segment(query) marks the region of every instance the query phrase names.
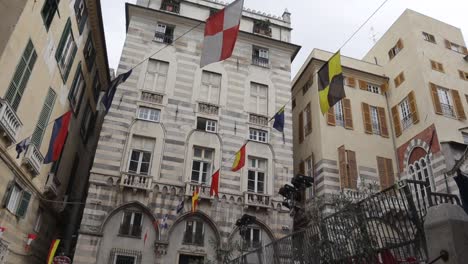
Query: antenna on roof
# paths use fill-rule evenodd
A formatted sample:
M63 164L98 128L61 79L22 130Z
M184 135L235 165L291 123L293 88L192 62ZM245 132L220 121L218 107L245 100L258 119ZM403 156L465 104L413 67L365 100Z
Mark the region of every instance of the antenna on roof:
M377 40L377 37L378 33L374 31L376 30L374 29L373 25L370 29L371 38L373 42L373 44L376 44Z

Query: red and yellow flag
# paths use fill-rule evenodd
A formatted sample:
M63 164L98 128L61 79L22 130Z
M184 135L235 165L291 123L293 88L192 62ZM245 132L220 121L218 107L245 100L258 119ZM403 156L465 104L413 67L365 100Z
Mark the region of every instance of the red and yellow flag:
M196 190L193 191L192 200L192 212L195 212L197 208L199 199L199 190L197 186Z
M241 169L245 164L246 145L245 143L237 153L236 153L234 162L232 167L232 171L235 172Z
M50 248L49 251L47 259L47 264L52 264L58 247L60 242L60 239L57 239L53 240Z

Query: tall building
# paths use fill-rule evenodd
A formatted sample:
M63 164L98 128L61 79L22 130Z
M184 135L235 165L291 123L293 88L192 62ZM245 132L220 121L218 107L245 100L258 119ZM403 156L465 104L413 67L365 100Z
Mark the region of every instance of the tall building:
M0 227L4 228L0 240L0 263L45 263L52 239L62 238L60 251L69 256L78 226L86 191L87 181L97 142L100 126L96 106L101 88L108 88L109 74L103 28L99 1L76 0L72 1L39 0L35 1L2 1L0 12L2 18L0 48L0 131L0 195L2 202L0 213ZM53 133L54 121L71 110L68 136L57 160L43 165ZM21 154L17 154L17 144L31 142ZM28 247L27 243L29 234L37 237Z
M308 198L318 195L334 193L343 190L357 190L362 184L375 183L382 189L392 185L399 179L413 179L425 181L432 192L452 193L457 194L458 190L452 176L446 173L455 165L453 151L466 147L468 135L466 118L468 78L468 54L461 31L457 28L407 9L400 17L370 50L363 60L342 57L346 97L324 116L320 115L316 72L333 54L315 49L293 81L293 111L295 171L314 177L315 185L309 193Z
M300 47L290 43L291 26L289 13L285 12L282 17L273 16L249 9L244 9L238 38L233 56L225 61L199 68L201 49L204 32L204 22L211 13L224 8L224 4L216 1L198 0L174 1L138 0L136 5L126 3L127 35L117 73L122 73L137 65L125 83L119 86L111 110L105 119L90 177L89 191L73 263L200 263L218 258L217 249L226 250L229 246L241 240L235 222L245 213L255 216L257 221L249 227L242 241L244 250L269 242L290 232L292 225L288 210L281 207L282 198L277 194L279 187L291 179L293 174L290 93L291 63ZM269 119L286 103L286 121L284 134L272 129ZM236 173L231 171L235 153L247 142L245 167ZM209 196L211 176L220 168L219 198ZM195 189L199 189L200 200L197 212L191 213L191 198ZM176 208L184 201L184 212L178 214Z

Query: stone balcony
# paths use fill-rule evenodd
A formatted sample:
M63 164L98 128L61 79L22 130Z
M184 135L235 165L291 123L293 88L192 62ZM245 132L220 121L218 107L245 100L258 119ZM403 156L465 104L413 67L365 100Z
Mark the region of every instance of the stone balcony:
M141 101L156 104L162 104L163 102L164 95L160 93L149 91L144 90L144 91L141 92Z
M59 188L61 184L59 180L55 175L54 173L49 173L45 186L44 190L44 194L48 197L50 197L54 198L58 196L58 188Z
M33 174L35 176L39 174L40 174L41 167L43 163L44 158L41 153L34 144L30 144L28 147L22 162L24 164L28 167Z
M263 208L267 208L267 209L271 208L270 201L270 195L266 194L257 193L251 192L245 192L244 195L244 206L246 207L250 207Z
M121 177L120 186L122 187L131 188L135 191L139 190L137 189L149 191L152 189L152 181L153 177L148 175L135 174L127 172L121 172Z
M192 197L193 193L196 189L197 187L199 190L199 198L202 199L212 199L210 196L210 186L209 186L202 184L191 182L187 182L186 184L185 195L188 196Z
M249 114L249 123L261 126L268 126L268 117L266 116L255 114L251 114L253 113Z
M218 115L219 113L219 106L212 104L201 102L199 102L198 107L198 111L201 113L211 115Z
M2 99L0 99L0 128L4 133L5 136L9 139L12 144L16 143L16 139L20 130L22 126L22 123L19 118L15 112L11 107L8 102Z

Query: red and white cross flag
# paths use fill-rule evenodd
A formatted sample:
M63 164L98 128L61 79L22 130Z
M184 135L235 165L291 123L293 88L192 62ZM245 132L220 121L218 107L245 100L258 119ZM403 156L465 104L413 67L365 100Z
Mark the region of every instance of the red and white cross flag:
M227 59L231 56L237 39L242 13L244 0L237 0L218 12L209 17L206 22L202 52L200 64L201 68L209 64Z

